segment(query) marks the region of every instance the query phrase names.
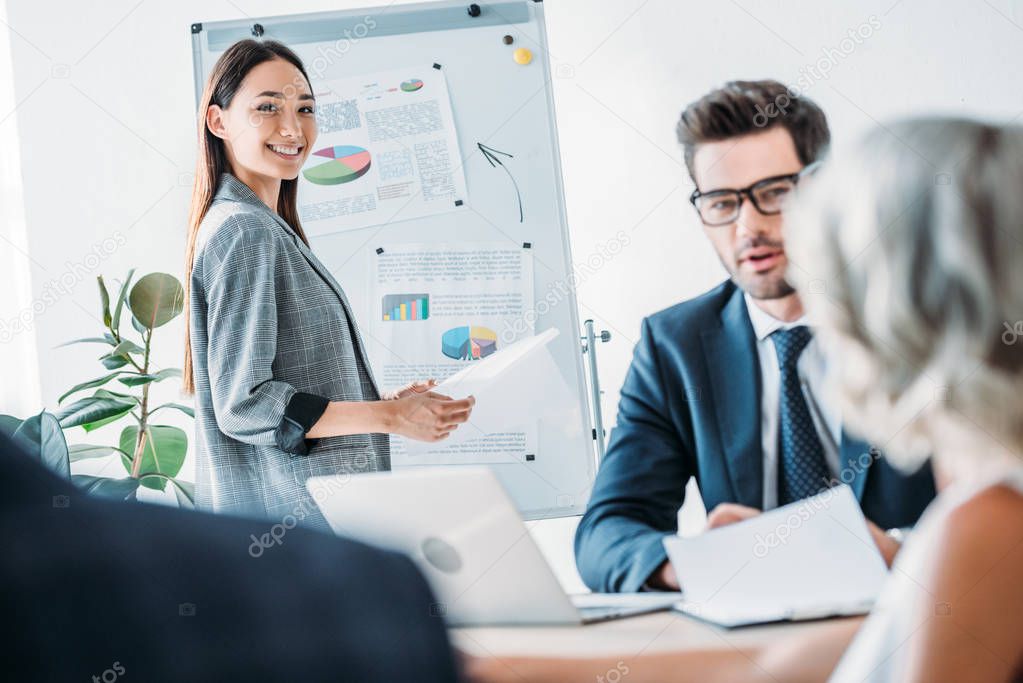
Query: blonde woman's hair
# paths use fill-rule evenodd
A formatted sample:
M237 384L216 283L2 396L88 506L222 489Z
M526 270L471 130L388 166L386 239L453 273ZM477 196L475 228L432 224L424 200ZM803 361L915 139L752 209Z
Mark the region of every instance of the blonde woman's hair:
M1023 128L952 118L916 118L877 128L799 188L801 193L786 217L786 234L790 263L788 278L797 289L810 315L821 325L822 338L840 366L844 421L881 447L895 464L911 469L937 448L941 422L950 418L982 430L1013 454L1023 449Z

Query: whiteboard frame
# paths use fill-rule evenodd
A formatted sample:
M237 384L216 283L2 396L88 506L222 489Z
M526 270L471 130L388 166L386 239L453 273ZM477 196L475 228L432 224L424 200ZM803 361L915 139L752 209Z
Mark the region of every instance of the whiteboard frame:
M573 365L581 423L580 446L585 445L587 460L587 486L584 497L574 496L571 506L519 510L526 520L575 516L584 513L598 465L595 436L587 379L582 356L581 331L569 232L546 29L542 0L511 0L476 3L484 10L479 17L469 17L467 10L470 3L459 0L438 1L321 12L196 23L191 24L194 87L197 107L201 97L205 78L214 57L236 41L252 37L278 40L287 44L316 43L339 39L338 32L369 15L378 21L373 37L384 35L411 35L431 31L531 23L535 25L537 41L540 49L534 50L533 62L543 69L545 108L550 138L556 210L550 216L559 222L563 273L568 292L567 299L571 329L558 328L574 344ZM386 12L389 25L379 26L380 11ZM538 284L534 283L534 303L539 300L537 293ZM541 442L538 452L545 450Z

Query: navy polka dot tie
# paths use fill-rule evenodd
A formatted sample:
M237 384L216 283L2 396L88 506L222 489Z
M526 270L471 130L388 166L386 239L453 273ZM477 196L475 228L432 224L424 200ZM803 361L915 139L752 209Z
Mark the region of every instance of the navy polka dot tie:
M830 475L825 461L823 446L815 427L803 392L797 370L797 362L800 355L812 338L809 328L804 325L787 329L777 330L771 335L779 361L780 373L778 460L778 504L782 505L811 496L828 487Z

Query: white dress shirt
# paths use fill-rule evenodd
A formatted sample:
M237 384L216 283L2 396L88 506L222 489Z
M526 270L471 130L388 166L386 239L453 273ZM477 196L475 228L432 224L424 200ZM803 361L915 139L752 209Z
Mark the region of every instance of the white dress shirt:
M761 428L763 463L763 511L778 507L778 430L780 403L780 369L774 344L770 336L774 331L803 325L811 327L805 315L792 322L784 322L771 316L758 307L749 294L743 294L756 338L761 378ZM826 464L832 476L839 474L839 452L841 440L841 419L831 382L825 357L817 339L813 337L797 360L797 370L817 433L822 443Z

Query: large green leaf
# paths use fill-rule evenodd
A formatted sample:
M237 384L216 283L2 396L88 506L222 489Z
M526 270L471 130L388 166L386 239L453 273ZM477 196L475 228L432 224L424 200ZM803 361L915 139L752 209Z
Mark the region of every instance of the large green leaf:
M143 374L133 374L120 378L119 381L128 386L138 386L154 382L158 382L170 377L180 377L182 373L180 369L172 368L168 368L155 373Z
M100 358L101 361L104 367L108 369L116 369L127 365L129 360L121 355L112 356L108 355Z
M70 395L81 390L102 386L124 371L118 371L74 386L58 398L58 403L62 403L62 401Z
M93 396L76 401L66 406L55 414L62 428L70 428L76 426L84 426L88 432L102 425L94 425L98 421L119 417L128 413L133 409L135 404L121 399L100 397Z
M128 414L132 408L140 404L139 399L133 395L115 392L105 389L98 389L93 395L94 398L108 399L118 401L130 406L129 409L104 418L86 423L82 425L86 432L95 431L101 427L116 421Z
M161 474L146 474L140 475L139 479L142 485L149 487L148 481L161 482L165 485L168 482L172 484L172 488L178 503L178 507L184 509L195 509L195 485L190 482L186 482Z
M9 438L11 438L23 421L19 418L3 414L0 417L0 432Z
M12 440L18 443L32 455L40 459L42 463L64 478L70 478L70 465L68 448L61 426L54 415L43 411L37 415L30 417L23 421L13 435Z
M174 478L181 469L187 450L187 434L182 430L174 426L151 425L146 428L147 435L138 475L158 473ZM121 433L119 445L122 452L135 454L138 427L133 425L124 428ZM166 485L166 479L150 477L141 482L143 486L163 491ZM122 461L127 471L131 472L132 460L122 455Z
M112 318L112 330L118 333L121 316L122 307L127 294L128 288L133 276L135 270L134 268L129 271L125 280L122 284L118 293Z
M184 291L179 281L171 275L164 273L151 273L140 279L131 290L129 301L130 308L135 319L146 328L153 329L165 324L182 312L184 300Z
M85 444L75 444L70 446L69 454L71 462L87 459L104 457L115 454L127 455L118 448L109 446Z
M106 389L98 389L92 396L100 398L109 398L126 402L129 402L138 405L140 402L139 398L134 395L120 392L113 391Z
M106 425L117 421L129 414L131 410L124 412L81 425L86 432L92 432Z
M73 483L90 495L119 500L131 500L135 499L139 481L130 477L117 479L87 475L73 475L71 478Z
M194 483L181 481L176 479L170 479L174 486L174 491L180 508L191 509L195 509L195 487Z
M108 291L106 287L102 276L98 276L97 279L101 295L103 324L109 328L111 324L110 300Z
M195 417L194 409L192 407L176 403L165 403L149 411L150 416L154 414L159 410L165 408L177 409L193 418Z
M123 340L110 351L108 355L111 356L115 356L119 355L126 356L130 353L144 354L144 349L133 342L129 340Z

